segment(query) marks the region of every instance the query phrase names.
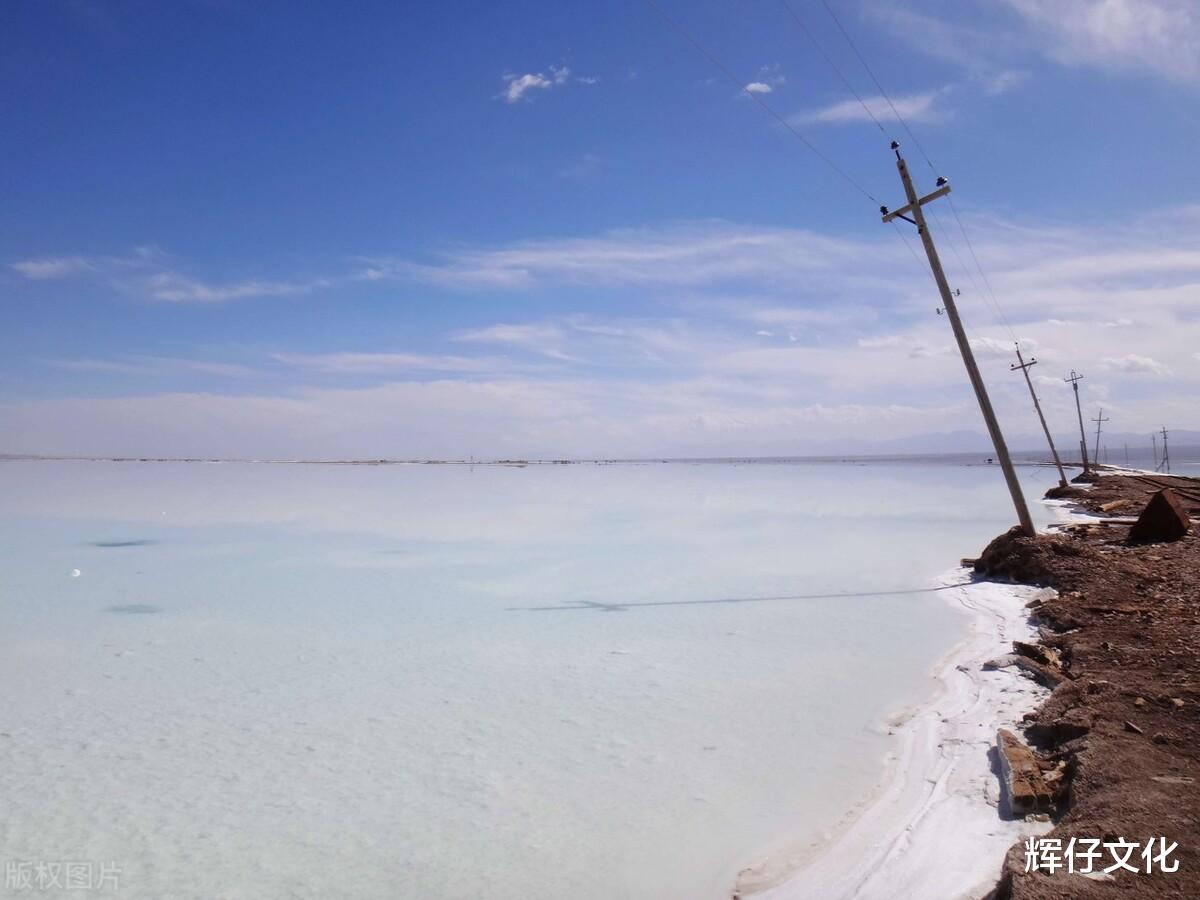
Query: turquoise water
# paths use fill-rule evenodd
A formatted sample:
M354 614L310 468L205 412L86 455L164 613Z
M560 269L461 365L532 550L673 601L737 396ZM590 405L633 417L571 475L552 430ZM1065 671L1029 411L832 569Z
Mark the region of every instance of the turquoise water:
M121 867L121 896L536 898L723 898L739 868L782 836L809 834L845 811L877 779L886 745L880 724L889 713L928 694L930 669L964 631L964 620L931 586L935 578L1012 523L1007 493L996 468L955 465L661 465L494 467L11 462L0 464L0 741L0 860L109 860ZM1051 469L1022 469L1031 500L1056 480Z

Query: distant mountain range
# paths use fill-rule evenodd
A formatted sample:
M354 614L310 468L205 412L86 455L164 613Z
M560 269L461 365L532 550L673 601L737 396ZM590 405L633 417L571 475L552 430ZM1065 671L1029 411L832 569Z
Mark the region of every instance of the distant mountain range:
M843 445L828 448L836 452L859 455L902 453L967 453L972 452L991 453L993 448L986 433L967 430L958 430L949 432L924 434L887 440L857 442L852 446ZM1127 444L1132 456L1149 456L1153 446L1150 433L1116 432L1101 435L1101 447L1107 447L1112 463L1120 462ZM1048 453L1044 436L1026 433L1006 435L1006 441L1013 452ZM1200 448L1200 431L1182 429L1173 431L1168 429L1169 443L1173 453L1184 448L1194 451ZM1056 446L1064 459L1078 459L1079 435L1054 435ZM1094 435L1088 434L1088 453L1092 454ZM1161 438L1158 438L1158 449L1161 454Z

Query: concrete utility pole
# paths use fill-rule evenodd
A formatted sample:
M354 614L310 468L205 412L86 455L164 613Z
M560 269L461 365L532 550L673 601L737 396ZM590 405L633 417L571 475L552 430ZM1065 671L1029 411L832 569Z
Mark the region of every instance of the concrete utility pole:
M1090 470L1086 446L1086 435L1082 415L1079 394L1078 381L1083 379L1083 375L1078 375L1072 368L1070 377L1063 380L1073 385L1081 436L1080 445L1083 469L1084 474L1088 474Z
M1152 450L1155 469L1157 471L1159 467L1159 460L1157 448L1157 436L1152 433Z
M1020 525L1025 534L1032 537L1036 532L1005 442L958 313L953 296L945 275L922 210L924 205L950 193L950 187L944 178L937 178L937 190L919 199L904 158L899 153L899 144L893 140L891 148L895 151L898 169L908 204L892 213L885 206L880 209L885 223L901 218L915 226L921 239L968 375L1001 465Z
M1019 362L1010 366L1010 370L1021 370L1027 383L1035 409L1046 437L1056 466L1060 475L1060 487L1068 487L1068 482L1065 473L1043 413L1029 374L1029 369L1038 362L1032 356L1029 362L1024 362L1018 343L1015 350Z
M1163 425L1161 432L1163 439L1163 452L1161 464L1161 469L1166 472L1170 473L1170 467L1168 445L1168 432Z
M1104 416L1102 407L1100 409L1098 417L1091 420L1097 423L1093 459L1099 465L1100 453L1100 436L1102 423L1111 420Z

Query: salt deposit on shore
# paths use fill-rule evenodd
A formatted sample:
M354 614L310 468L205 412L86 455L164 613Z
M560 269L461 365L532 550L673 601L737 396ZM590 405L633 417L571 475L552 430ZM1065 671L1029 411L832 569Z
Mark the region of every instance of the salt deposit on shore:
M1051 824L1012 819L1001 789L994 741L998 727L1014 728L1025 713L1034 709L1048 692L1013 669L986 671L985 662L1012 651L1012 640L1033 641L1038 639L1025 605L1045 589L992 582L973 582L968 568L948 571L940 582L957 587L944 595L971 617L968 636L934 667L935 696L926 704L894 717L887 728L896 743L885 759L885 770L875 790L816 840L777 846L739 874L736 894L766 900L814 898L867 900L908 896L953 900L978 898L994 887L1006 850L1023 836L1050 831ZM1068 502L1046 501L1059 522L1079 518Z

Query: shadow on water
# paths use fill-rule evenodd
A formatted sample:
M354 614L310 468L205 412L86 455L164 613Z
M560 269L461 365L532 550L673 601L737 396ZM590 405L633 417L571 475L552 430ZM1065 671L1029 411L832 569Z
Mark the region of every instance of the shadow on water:
M507 607L507 611L542 611L597 610L605 612L627 611L634 608L691 605L731 604L779 601L839 599L851 599L926 594L959 588L959 583L919 589L893 590L854 593L850 592L769 596L737 598L649 601L621 603L605 603L582 600L558 605Z
M137 539L139 540L117 541L98 541L90 542L90 546L101 548L121 548L147 546L158 544L158 540L146 539Z
M148 604L127 604L106 607L104 611L113 613L137 615L142 614L154 614L162 611L161 607Z

